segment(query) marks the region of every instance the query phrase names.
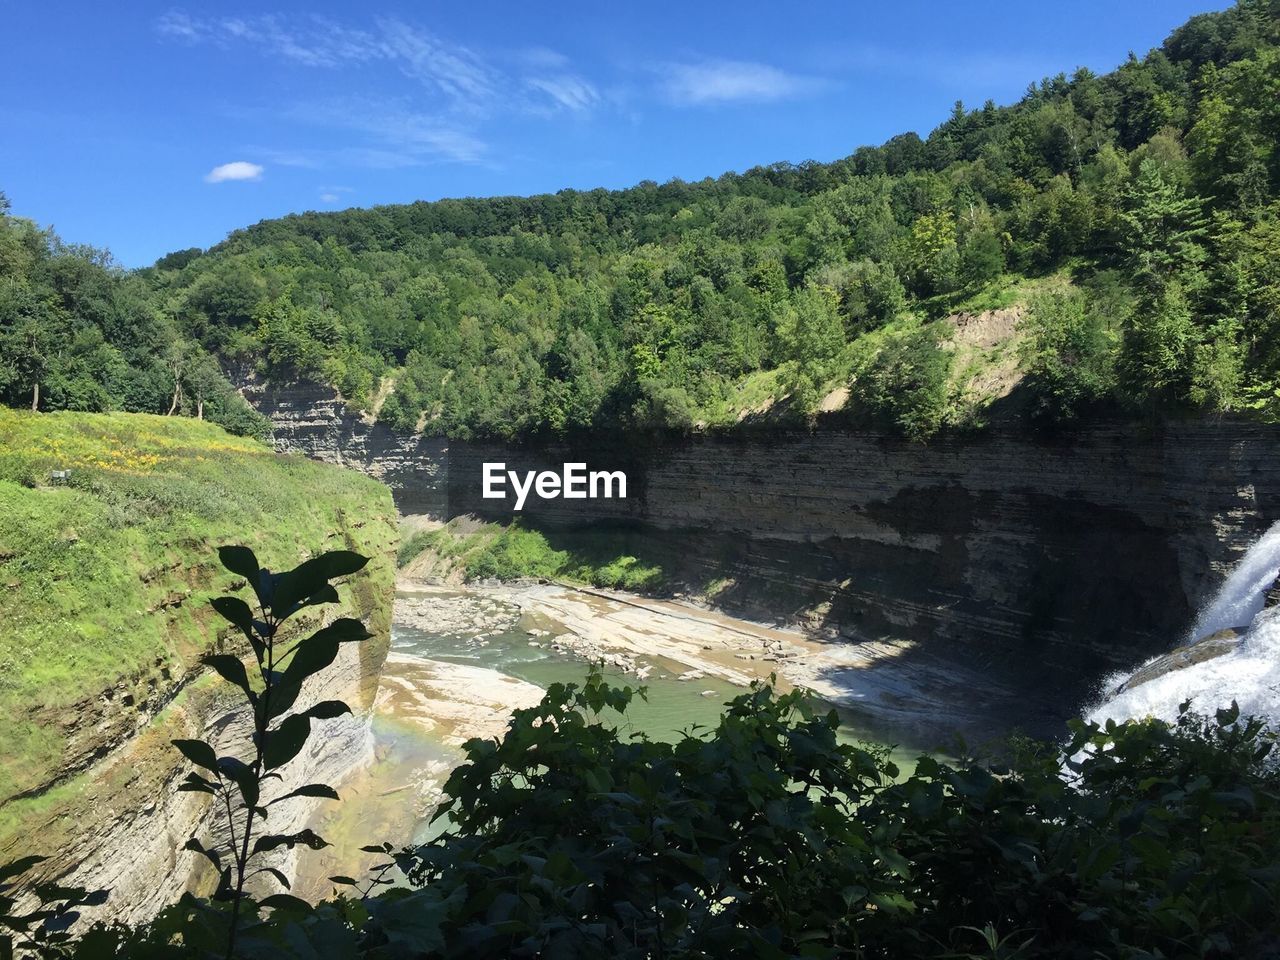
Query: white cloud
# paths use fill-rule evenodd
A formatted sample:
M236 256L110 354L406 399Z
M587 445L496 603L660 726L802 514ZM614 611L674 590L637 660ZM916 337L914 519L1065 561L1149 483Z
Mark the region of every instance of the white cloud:
M319 198L322 202L329 203L336 203L341 199L338 194L330 192L325 192L320 194Z
M264 169L261 165L245 161L235 161L217 166L210 171L204 178L207 183L218 183L228 181L255 181L261 179Z
M182 11L170 11L160 17L156 24L156 29L161 35L191 41L200 40L203 32L200 24Z
M816 79L788 73L770 65L743 61L721 60L707 60L696 63L664 63L653 68L663 76L659 86L666 98L679 105L695 106L736 102L772 102L807 95L821 87Z
M368 29L354 28L321 16L293 17L266 15L247 17L193 16L181 10L172 10L155 21L156 32L165 39L191 44L208 44L222 48L244 45L265 55L312 68L352 67L378 62L392 66L440 97L433 109L463 117L479 117L502 111L542 114L558 111L586 111L602 101L594 84L573 72L569 59L557 51L533 46L508 57L506 70L462 44L447 41L424 29L395 18L380 18ZM475 155L475 142L465 143L455 136L441 140L440 151L465 159Z
M501 79L496 71L466 47L446 44L427 32L394 19L379 20L380 46L388 58L399 64L405 74L439 90L459 105L477 108L488 104L497 94Z
M263 53L309 67L330 68L381 61L396 64L403 73L444 94L457 106L474 110L496 99L502 76L468 48L446 42L427 31L395 19L380 19L370 31L351 27L320 16L291 19L273 15L246 17L193 17L181 10L169 11L155 22L156 31L163 37L189 43L210 43L224 48L236 44L259 48Z
M378 169L396 169L440 160L465 163L481 162L489 152L487 144L442 116L416 111L401 103L357 97L294 105L283 114L291 122L364 134L367 142L348 144L339 148L316 151L292 152L288 157L296 166L351 166Z
M543 94L551 100L555 107L576 111L588 110L600 101L600 95L592 84L580 77L569 74L548 77L533 77L526 79L527 86Z
M268 15L249 17L194 17L181 10L172 10L160 17L154 26L161 36L190 43L211 43L224 47L237 43L258 46L270 53L307 66L334 67L346 62L363 62L388 56L377 37L368 32L348 28L321 17L312 17L301 23L291 23L278 16Z

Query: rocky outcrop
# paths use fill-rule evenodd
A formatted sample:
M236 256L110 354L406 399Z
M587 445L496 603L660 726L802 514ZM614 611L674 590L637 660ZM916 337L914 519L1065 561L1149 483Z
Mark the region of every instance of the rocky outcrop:
M1117 694L1149 682L1174 671L1184 669L1231 653L1239 646L1243 636L1242 630L1228 628L1198 640L1194 643L1180 646L1169 652L1156 657L1138 669L1127 679L1115 688L1112 695Z
M403 513L440 515L447 512L449 445L443 438L401 434L348 408L344 401L330 388L315 384L269 385L249 376L242 378L242 394L271 421L275 446L280 452L301 453L314 459L360 470L388 484L395 492L398 506Z
M482 464L499 460L514 470L556 469L567 460L628 473L626 500L531 500L521 515L553 540L572 527L614 525L631 553L660 560L692 589L720 580L713 601L739 614L806 626L818 635L854 641L894 636L955 650L972 664L1019 671L1051 696L1082 697L1097 676L1165 651L1231 567L1280 513L1280 428L1235 420L1103 424L1047 439L1010 427L918 445L825 420L815 430L745 427L729 435L596 437L571 444L539 448L394 437L359 425L323 389L304 388L259 405L278 424L278 443L328 460L342 455L342 437L361 436L355 461L389 481L401 510L510 520L512 502L481 498Z
M65 761L26 796L16 796L3 811L24 827L0 847L0 863L34 852L49 858L23 880L41 879L111 891L108 901L91 916L133 922L147 920L186 890L209 893L216 879L205 860L181 848L193 834L215 843L225 840L222 818L204 795L176 790L191 767L169 742L176 738L199 738L214 743L219 752L242 756L252 721L225 684L200 667L194 651L185 649L173 668L159 663L147 675L119 680L58 721L68 743ZM372 558L368 569L341 586L342 604L301 613L290 622L291 634L301 635L340 615L363 619L376 636L361 644L344 644L332 666L310 680L299 697L299 708L320 700L343 699L354 714L316 724L304 751L281 771L286 780L272 784L267 799L309 782L337 784L373 758L369 721L389 643L392 597L394 528L389 517L352 517L327 546L354 549ZM185 603L165 610L166 616L198 618L213 650L250 656L241 637L209 610L207 603ZM270 831L283 833L302 829L326 801L304 798L287 800L271 808ZM196 576L201 594L210 591L211 564L170 564L154 572L162 580ZM270 864L292 877L298 853L281 850Z
M182 693L164 715L90 771L73 792L74 806L59 804L38 836L42 851L54 853L39 869L44 876L60 878L60 882L110 890L109 900L93 916L133 923L146 921L186 891L210 893L217 880L207 862L182 848L190 836L199 836L207 846L225 845L228 835L221 811L212 807L205 796L176 790L191 766L177 756L170 739L195 737L212 742L220 753L242 755L251 720L226 694L226 687L202 681ZM317 724L304 752L282 770L286 780L272 784L267 799L311 782L338 784L373 759L369 717L370 703L361 701L364 672L355 646L347 646L327 672L310 683L299 705L324 699L345 699L356 713ZM271 808L269 832L291 832L307 825L325 801L305 798L287 800ZM281 850L264 863L294 877L299 852ZM48 846L49 837L61 835L68 839L56 849ZM263 892L277 892L278 886L263 886Z

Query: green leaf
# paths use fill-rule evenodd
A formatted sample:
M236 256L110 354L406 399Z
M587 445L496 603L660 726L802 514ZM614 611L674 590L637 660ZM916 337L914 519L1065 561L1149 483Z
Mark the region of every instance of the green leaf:
M339 618L328 625L316 631L310 639L336 640L338 643L357 642L369 639L373 636L361 621L351 618Z
M312 908L307 902L297 897L286 894L275 894L265 898L260 902L260 906L277 910L285 910L303 914L311 912Z
M281 716L289 711L294 704L301 690L301 681L286 681L283 672L274 672L272 676L272 689L269 703L265 703L265 698L260 698L256 709L261 719L262 710L269 711L266 720L271 720Z
M259 581L259 564L253 551L248 546L221 546L218 551L220 560L224 567L231 572L245 578L251 586L256 588Z
M318 850L330 845L308 828L294 834L274 835L262 835L254 842L253 853L257 853L271 850L281 847L291 849L299 845Z
M305 714L295 714L286 718L277 729L269 733L263 755L265 769L273 770L289 762L300 752L310 733L310 718Z
M209 850L204 847L197 838L191 837L184 845L183 849L195 852L203 856L211 862L215 868L219 871L223 869L220 856L216 851Z
M303 604L303 606L310 606L327 604L340 602L340 598L335 587L330 584L323 587L318 591L310 596Z
M237 758L225 757L219 759L218 768L221 773L236 783L246 806L253 807L257 805L260 791L260 785L251 768L245 763Z
M286 617L296 611L297 607L322 591L332 579L358 572L368 563L368 559L351 551L332 551L307 561L283 575L276 586L272 600L272 612L279 617Z
M330 719L352 713L349 707L345 702L336 700L327 700L318 703L304 711L305 715L318 720Z
M218 758L213 748L203 741L192 739L175 739L170 742L189 760L198 766L216 773L218 769Z
M443 926L452 909L457 908L465 898L466 889L460 886L443 902L437 889L430 887L405 895L394 897L389 895L373 901L369 906L371 914L396 950L397 955L431 954L443 950L445 945Z
M300 642L293 652L289 663L283 672L282 681L285 685L297 684L328 667L337 656L340 642L336 639L318 633Z
M219 596L210 601L211 605L225 619L247 635L252 634L253 618L252 610L246 602L238 597L226 596Z
M269 802L268 807L277 803L296 797L312 797L339 800L339 795L330 785L315 783L304 785Z
M203 656L202 662L213 669L225 680L241 689L252 702L255 698L245 667L240 658L227 654L214 654Z
M285 874L277 868L271 867L262 867L258 869L262 872L269 873L286 889L291 889L291 884Z
M185 779L177 788L178 791L195 792L199 792L213 794L217 794L217 785L211 781L197 773L191 771Z

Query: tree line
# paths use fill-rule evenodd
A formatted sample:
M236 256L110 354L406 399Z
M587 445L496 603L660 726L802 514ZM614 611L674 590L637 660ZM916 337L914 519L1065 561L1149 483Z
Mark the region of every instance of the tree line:
M1101 77L1085 69L1035 82L1015 105L956 108L926 139L910 132L832 163L779 164L695 182L642 183L634 188L421 203L284 217L240 230L209 251L181 250L112 283L128 314L89 320L109 345L115 325L165 331L143 374L49 377L48 405L147 403L158 411L196 406L202 358L278 380L318 379L396 428L506 438L605 427L693 427L732 424L754 408L809 416L839 387L848 391L847 410L919 438L980 418L957 395L948 313L1006 301L1009 291L1032 290L1021 349L1027 415L1056 423L1108 412L1279 411L1280 350L1275 346L1280 287L1280 1L1241 0L1227 11L1194 17L1154 50ZM48 237L42 257L50 273L95 273L93 252L67 249ZM31 391L34 372L10 360L4 398L13 404ZM30 333L10 300L0 307L0 323L19 354ZM188 346L189 368L162 363L174 342Z

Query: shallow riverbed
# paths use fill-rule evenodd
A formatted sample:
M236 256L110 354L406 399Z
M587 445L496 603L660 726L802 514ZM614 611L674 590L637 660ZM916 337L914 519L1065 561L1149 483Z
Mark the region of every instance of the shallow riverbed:
M550 683L582 681L589 660L604 660L610 681L647 689L628 712L627 728L661 740L715 726L723 706L755 680L773 677L783 690L799 685L824 694L815 704L838 709L847 739L891 746L898 765L906 768L921 751L945 749L948 727L930 685L962 682L963 677L861 669L895 661L894 649L844 650L811 641L800 635L682 604L547 584L462 588L403 582L398 594L391 652L385 667L373 719L374 761L340 786L341 798L312 825L334 845L305 858L294 889L301 897L320 898L332 893L331 874L361 877L373 859L358 848L388 840L398 845L430 835L429 820L449 772L462 758L462 744L471 737L501 737L511 709L535 704Z

